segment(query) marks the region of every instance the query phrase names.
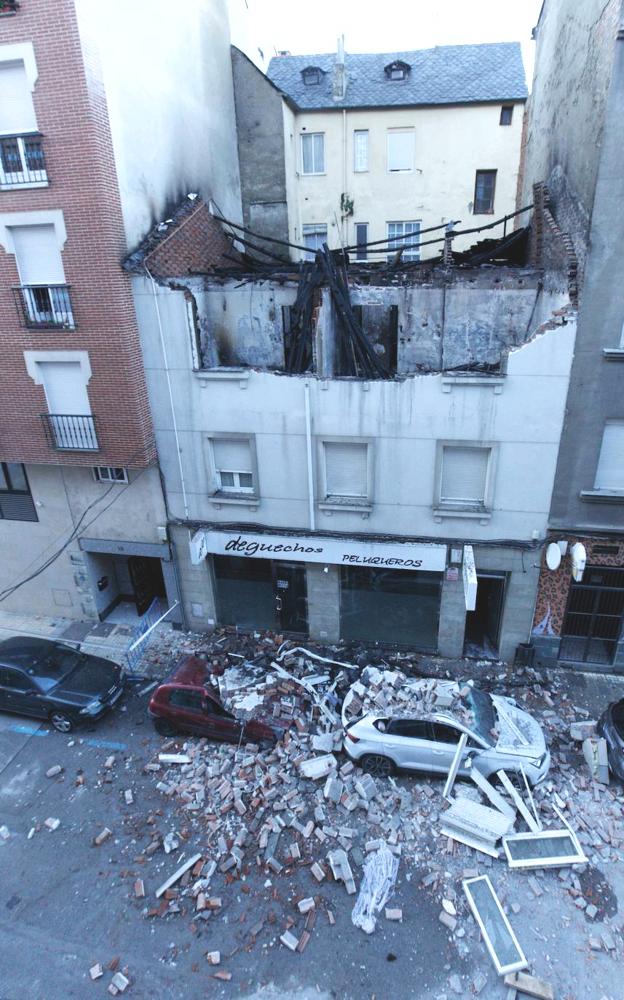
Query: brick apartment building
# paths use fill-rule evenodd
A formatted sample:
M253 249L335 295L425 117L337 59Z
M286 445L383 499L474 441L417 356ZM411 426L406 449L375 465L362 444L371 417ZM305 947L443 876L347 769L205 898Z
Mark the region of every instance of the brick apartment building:
M141 612L157 596L170 607L178 598L130 281L119 261L184 192L191 190L215 200L230 217L241 217L226 0L215 0L182 18L172 18L167 4L135 0L130 8L116 0L104 6L76 0L0 0L0 390L0 605L3 609L78 618L103 618L124 599Z

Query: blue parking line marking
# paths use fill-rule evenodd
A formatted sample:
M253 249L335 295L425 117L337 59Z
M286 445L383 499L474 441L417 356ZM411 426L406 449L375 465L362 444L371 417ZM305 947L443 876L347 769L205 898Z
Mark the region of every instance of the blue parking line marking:
M49 735L49 731L26 725L13 724L8 727L11 731L28 735L31 735L43 737Z
M112 741L86 738L82 742L92 747L122 751L128 748L126 744Z

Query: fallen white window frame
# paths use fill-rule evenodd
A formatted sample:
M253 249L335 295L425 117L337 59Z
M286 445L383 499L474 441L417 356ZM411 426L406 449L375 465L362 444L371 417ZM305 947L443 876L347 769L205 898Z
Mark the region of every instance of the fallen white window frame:
M541 829L540 825L527 807L522 798L511 782L508 776L504 770L498 770L497 774L503 786L513 800L522 816L532 832L536 833L540 833Z
M454 757L449 770L443 793L445 799L450 800L452 791L462 760L462 755L465 749L468 738L466 732L461 734Z
M528 963L525 956L499 900L488 875L484 875L462 881L462 886L471 910L479 927L482 936L497 971L500 976L528 967ZM518 955L518 961L502 965L486 926L470 888L474 883L485 883L490 893L492 900L496 907L508 936Z
M503 797L485 777L479 771L475 766L473 760L470 767L470 776L479 789L489 800L492 805L498 810L513 821L516 819L516 810Z
M569 828L564 830L548 830L537 832L530 832L510 835L503 837L502 841L508 863L509 868L534 868L557 867L567 865L582 864L588 861L574 832ZM513 844L520 842L532 842L536 844L540 841L553 840L569 841L574 849L574 853L541 856L537 854L533 857L519 858L513 856Z

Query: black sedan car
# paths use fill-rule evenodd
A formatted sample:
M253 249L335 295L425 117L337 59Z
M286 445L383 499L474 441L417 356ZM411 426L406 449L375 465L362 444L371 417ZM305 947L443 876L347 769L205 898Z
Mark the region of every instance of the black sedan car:
M606 739L607 745L608 761L610 770L620 781L624 781L624 699L609 705L598 721L597 726L598 734Z
M59 732L68 733L78 724L96 720L105 714L120 698L124 690L125 674L117 664L106 659L81 652L78 648L52 640L33 637L13 637L0 643L0 710L41 719L48 719Z

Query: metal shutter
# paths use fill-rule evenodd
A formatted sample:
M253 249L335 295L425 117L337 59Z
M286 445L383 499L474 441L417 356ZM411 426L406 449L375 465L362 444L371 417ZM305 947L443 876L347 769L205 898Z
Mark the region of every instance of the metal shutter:
M54 225L15 226L11 228L20 278L23 285L44 285L65 284L65 276L57 236Z
M415 132L411 131L388 131L388 170L392 172L395 171L408 171L413 169L415 156Z
M490 454L490 448L446 446L443 450L442 479L441 483L440 498L442 502L484 503L485 495L487 471Z
M366 498L368 494L367 471L367 446L362 444L324 442L325 459L326 493L330 496Z
M21 134L36 131L37 125L30 88L23 61L0 63L0 134L9 135Z
M247 473L252 473L251 451L249 441L244 439L213 439L212 443L215 466L216 470Z
M605 426L595 480L594 488L598 490L624 490L624 422L608 422Z
M36 510L32 497L26 494L6 493L0 493L0 519L27 521L38 521Z

